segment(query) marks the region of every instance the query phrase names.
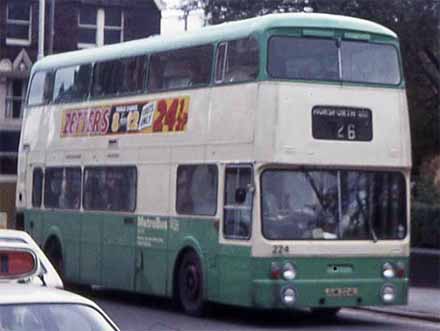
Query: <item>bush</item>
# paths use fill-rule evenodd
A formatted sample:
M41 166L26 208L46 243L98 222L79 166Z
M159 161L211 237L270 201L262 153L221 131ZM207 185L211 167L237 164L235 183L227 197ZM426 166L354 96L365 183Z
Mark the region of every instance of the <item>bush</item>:
M440 204L433 205L419 202L413 202L411 210L411 246L421 248L431 248L440 249Z

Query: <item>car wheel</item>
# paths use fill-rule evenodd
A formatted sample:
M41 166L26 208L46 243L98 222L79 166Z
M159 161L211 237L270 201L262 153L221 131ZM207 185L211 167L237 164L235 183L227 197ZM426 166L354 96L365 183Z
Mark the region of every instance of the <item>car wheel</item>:
M193 250L184 255L179 267L178 276L178 292L179 302L185 312L190 315L195 316L201 316L204 310L203 289L203 275L200 258L198 256Z

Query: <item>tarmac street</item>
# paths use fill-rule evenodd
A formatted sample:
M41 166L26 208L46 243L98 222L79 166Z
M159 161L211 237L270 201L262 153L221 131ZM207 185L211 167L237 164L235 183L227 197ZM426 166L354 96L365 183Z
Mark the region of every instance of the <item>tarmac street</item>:
M386 311L382 312L365 309L343 309L336 318L322 319L308 312L259 311L219 305L210 305L206 316L202 318L196 318L188 316L173 306L170 300L141 295L114 291L101 290L81 292L82 294L92 298L107 312L123 331L198 331L206 330L213 331L290 330L300 331L305 330L314 330L337 331L347 330L366 331L387 331L391 330L400 331L429 331L440 330L440 320L411 317Z

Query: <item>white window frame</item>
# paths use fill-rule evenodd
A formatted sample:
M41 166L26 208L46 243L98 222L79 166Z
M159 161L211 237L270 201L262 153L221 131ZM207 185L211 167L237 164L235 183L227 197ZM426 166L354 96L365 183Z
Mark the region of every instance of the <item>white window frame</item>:
M119 31L120 33L120 38L119 42L123 42L124 40L124 19L125 17L124 12L125 11L121 10L121 25L119 26L115 26L105 25L105 16L104 19L104 25L102 39L103 46L105 41L104 38L105 32L106 30L113 31Z
M8 2L6 9L6 30L8 29L7 26L11 24L13 24L23 26L28 26L28 38L26 39L10 38L6 38L6 44L8 45L29 46L30 46L32 38L32 4L29 4L29 20L26 21L24 20L9 19L9 4ZM6 31L6 35L7 35L7 31Z
M80 24L80 10L78 14L78 28L89 29L94 29L96 33L96 41L94 44L90 43L84 43L78 42L78 48L81 49L99 47L104 46L104 42L105 30L120 31L120 42L124 41L124 22L125 14L123 10L121 10L121 26L113 26L105 25L105 8L97 8L97 16L96 25L88 24Z

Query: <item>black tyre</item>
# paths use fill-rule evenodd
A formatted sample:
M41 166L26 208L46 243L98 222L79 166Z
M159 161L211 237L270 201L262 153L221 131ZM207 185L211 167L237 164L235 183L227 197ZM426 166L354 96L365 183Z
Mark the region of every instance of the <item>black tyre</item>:
M179 302L184 311L188 314L194 316L203 316L204 308L203 277L203 273L200 259L194 251L191 251L185 254L180 264L177 277L178 295Z
M49 240L45 247L44 251L49 260L50 261L57 272L62 279L64 278L64 264L61 246L58 241L59 240L54 239L50 239L52 240Z

